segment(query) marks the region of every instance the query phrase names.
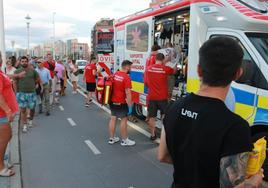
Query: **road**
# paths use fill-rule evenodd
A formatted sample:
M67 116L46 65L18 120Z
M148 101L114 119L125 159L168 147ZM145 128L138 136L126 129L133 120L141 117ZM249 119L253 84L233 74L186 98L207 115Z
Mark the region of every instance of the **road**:
M81 94L72 95L69 88L67 96L62 98L60 106L55 106L51 116L38 115L35 120L36 127L32 128L29 133L21 135L22 172L24 188L109 188L146 188L151 187L158 188L169 187L172 181L172 170L171 166L159 163L156 158L158 144L150 142L149 138L132 128L129 128L129 137L137 142L137 145L133 147L123 147L119 144L113 145L108 145L108 128L109 114L93 104L88 108L84 108L84 98Z

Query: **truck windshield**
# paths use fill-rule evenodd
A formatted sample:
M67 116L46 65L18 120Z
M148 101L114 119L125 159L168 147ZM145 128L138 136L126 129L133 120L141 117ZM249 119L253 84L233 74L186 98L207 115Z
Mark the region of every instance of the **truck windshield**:
M268 66L268 33L246 33L246 35L247 35L249 39L252 43L263 58L267 64Z

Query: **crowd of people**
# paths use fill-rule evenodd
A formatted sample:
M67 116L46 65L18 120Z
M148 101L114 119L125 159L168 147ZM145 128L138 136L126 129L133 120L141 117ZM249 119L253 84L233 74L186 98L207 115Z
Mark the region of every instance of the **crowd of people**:
M247 163L252 147L249 125L247 121L232 112L225 102L230 89L231 82L239 78L243 72L241 67L243 55L243 51L236 41L227 37L218 37L209 40L203 44L199 52L199 59L198 72L201 82L200 90L195 94L191 93L175 102L170 102L171 97L169 88L170 76L176 74L177 70L176 62L173 66L166 65L171 61L155 44L152 48L152 55L148 58L144 78L145 84L148 88L148 122L151 132L151 141L157 140L155 127L158 111L160 111L164 126L162 130L158 155L159 161L174 165L174 181L171 188L191 188L206 187L237 188L260 187L262 182L263 174L262 170L255 175L248 177L246 173ZM64 66L61 61L55 62L49 53L45 60L37 58L29 63L28 57L21 57L19 65L12 64L12 59L8 60L5 73L0 71L0 176L12 176L15 172L4 164L3 160L6 147L11 138L11 132L10 123L14 120L14 115L20 107L23 132L27 132L29 127L32 127L36 107L37 95L40 95L39 112L43 113L43 105L47 116L50 115L50 104L59 102L59 95L65 95L65 91L67 76L66 71L68 70L73 89L73 94L77 93L77 84L79 71L74 61L68 59L68 67ZM121 69L113 74L111 101L110 99L111 118L108 125L109 129L109 138L108 143L112 145L120 141L122 146L133 146L137 143L128 137L127 124L128 116L132 114L133 104L131 92L131 78L128 74L131 70L132 62L124 60L121 65ZM93 100L93 94L96 89L98 71L96 58L92 57L89 64L85 68L83 77L88 93L84 106L89 107ZM119 118L121 139L115 135L116 123Z

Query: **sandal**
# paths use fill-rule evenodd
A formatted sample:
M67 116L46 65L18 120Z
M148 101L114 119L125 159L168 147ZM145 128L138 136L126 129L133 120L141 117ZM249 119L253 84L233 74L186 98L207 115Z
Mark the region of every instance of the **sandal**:
M0 173L0 177L10 177L16 174L15 173L14 171L7 168L5 168L1 170Z

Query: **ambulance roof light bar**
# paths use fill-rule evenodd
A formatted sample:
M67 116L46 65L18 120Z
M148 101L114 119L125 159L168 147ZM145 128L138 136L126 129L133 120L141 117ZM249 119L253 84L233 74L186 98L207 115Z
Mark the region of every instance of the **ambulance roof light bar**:
M150 12L154 10L153 8L150 8L143 10L136 13L135 14L136 16L142 14L144 14Z
M177 2L184 1L182 0L171 0L167 1L159 5L160 8L162 8L169 5L173 4Z
M117 20L117 22L121 22L125 20L129 19L134 16L141 15L139 14L144 14L150 12L154 10L153 8L150 8L143 10L130 15L124 17Z

